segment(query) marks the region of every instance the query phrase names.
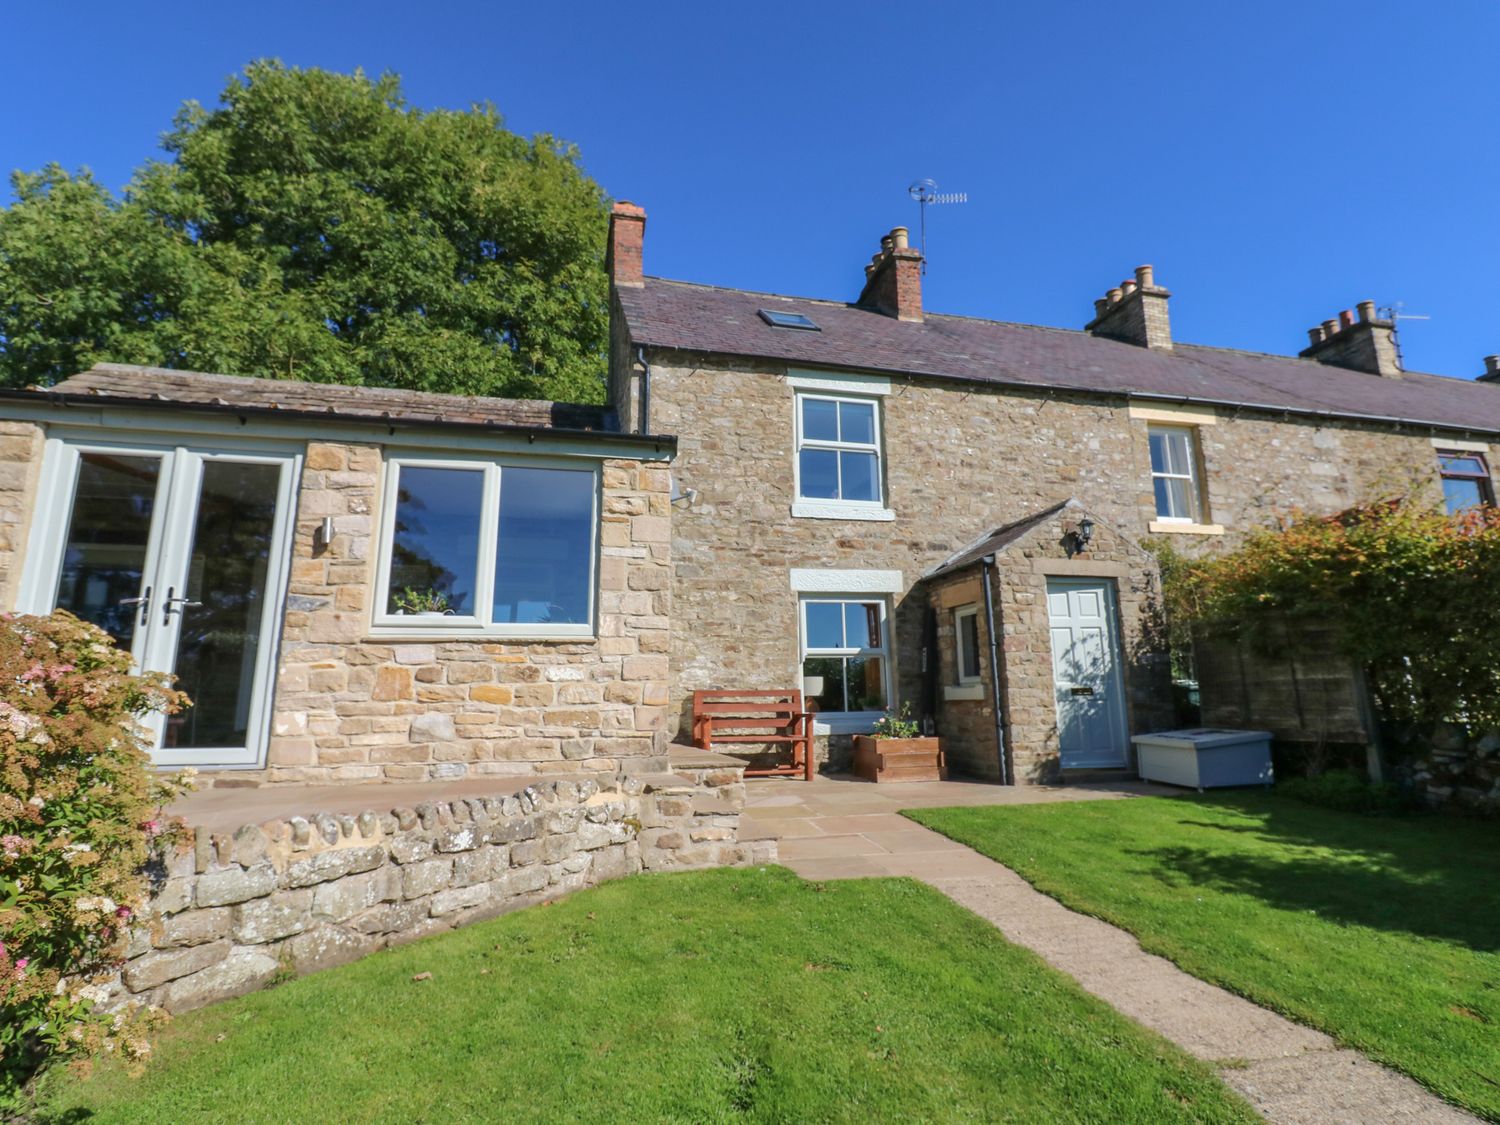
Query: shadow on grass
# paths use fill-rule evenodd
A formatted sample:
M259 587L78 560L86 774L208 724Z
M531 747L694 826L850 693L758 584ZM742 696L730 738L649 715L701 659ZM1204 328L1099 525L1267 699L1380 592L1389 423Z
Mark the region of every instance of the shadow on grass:
M1191 883L1251 897L1283 910L1314 912L1324 919L1457 943L1482 953L1500 948L1500 824L1425 816L1390 818L1341 813L1258 794L1224 794L1204 802L1245 815L1242 824L1184 818L1181 825L1228 837L1253 836L1266 847L1251 849L1235 844L1130 849L1162 866L1171 882Z

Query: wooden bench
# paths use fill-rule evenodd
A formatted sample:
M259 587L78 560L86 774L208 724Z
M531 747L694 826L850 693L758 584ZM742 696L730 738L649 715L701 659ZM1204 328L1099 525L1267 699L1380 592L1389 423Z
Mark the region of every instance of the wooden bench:
M693 692L693 744L700 749L732 753L727 746L739 744L787 745L792 751L791 761L772 767L746 768L745 777L800 775L810 782L815 776L811 714L805 710L801 691L767 691L699 690Z

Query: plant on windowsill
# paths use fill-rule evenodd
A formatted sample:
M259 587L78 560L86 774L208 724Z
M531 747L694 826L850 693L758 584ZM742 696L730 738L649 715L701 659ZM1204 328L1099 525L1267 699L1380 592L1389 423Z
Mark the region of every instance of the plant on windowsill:
M432 616L450 615L453 613L447 594L430 587L421 589L406 587L393 597L394 610L399 615Z
M874 782L942 780L946 775L940 741L937 737L920 737L920 724L912 716L912 705L908 701L896 712L889 710L873 725L871 735L855 735L853 769L856 775Z

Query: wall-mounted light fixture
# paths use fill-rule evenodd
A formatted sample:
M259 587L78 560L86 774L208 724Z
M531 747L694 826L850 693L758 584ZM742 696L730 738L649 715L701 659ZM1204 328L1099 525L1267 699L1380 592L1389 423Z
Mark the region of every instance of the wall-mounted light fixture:
M1095 523L1090 516L1084 516L1078 524L1075 534L1079 552L1086 550L1093 536Z
M313 539L313 546L316 553L320 553L328 549L334 536L334 521L332 516L324 516L315 529Z
M681 488L674 476L670 500L674 504L685 504L690 505L698 498L698 490L691 488Z

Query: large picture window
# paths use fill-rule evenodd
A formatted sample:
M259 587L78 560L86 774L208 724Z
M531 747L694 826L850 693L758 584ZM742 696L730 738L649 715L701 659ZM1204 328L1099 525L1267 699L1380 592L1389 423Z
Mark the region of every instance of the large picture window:
M381 537L379 596L374 622L380 630L539 636L592 635L597 479L594 469L544 465L398 459L389 462Z
M798 395L798 499L877 506L883 502L879 430L879 406L875 400L804 394Z
M889 704L886 603L879 599L807 598L802 601L802 639L804 684L808 699L821 714L852 715L883 712Z

